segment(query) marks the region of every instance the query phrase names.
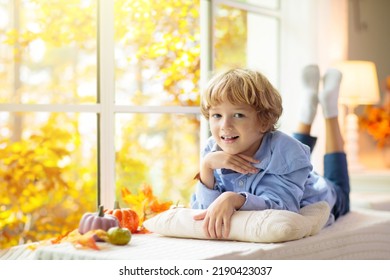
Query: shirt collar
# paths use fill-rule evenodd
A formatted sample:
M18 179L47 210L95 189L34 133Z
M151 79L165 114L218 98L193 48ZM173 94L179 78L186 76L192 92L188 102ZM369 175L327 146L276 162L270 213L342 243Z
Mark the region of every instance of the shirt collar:
M271 159L272 152L271 149L272 132L268 132L264 134L261 144L259 148L256 152L254 156L255 160L259 160L259 163L255 163L254 166L255 167L259 169L266 169Z

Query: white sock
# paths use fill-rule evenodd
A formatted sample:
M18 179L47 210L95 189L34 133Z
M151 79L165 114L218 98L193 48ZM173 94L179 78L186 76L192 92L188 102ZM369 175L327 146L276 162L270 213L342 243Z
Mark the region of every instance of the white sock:
M338 117L338 102L339 92L342 75L340 71L332 68L327 71L324 76L323 81L323 91L319 95L319 101L322 107L324 117L329 118Z
M302 74L302 82L303 86L302 95L300 115L300 121L306 124L311 125L316 115L318 104L318 89L320 77L320 73L318 65L308 65L303 69Z

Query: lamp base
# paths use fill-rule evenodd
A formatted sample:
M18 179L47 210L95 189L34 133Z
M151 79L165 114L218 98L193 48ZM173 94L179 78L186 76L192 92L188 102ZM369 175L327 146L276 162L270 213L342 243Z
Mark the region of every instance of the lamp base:
M346 151L348 162L348 168L350 172L355 172L365 170L364 166L360 164L358 154L358 144L359 140L358 127L358 118L356 114L354 114L353 109L350 109L348 114L346 117Z

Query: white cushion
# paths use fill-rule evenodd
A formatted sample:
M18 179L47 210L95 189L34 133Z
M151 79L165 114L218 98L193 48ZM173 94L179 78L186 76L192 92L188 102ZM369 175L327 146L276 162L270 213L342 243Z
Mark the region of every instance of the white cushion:
M232 216L230 233L227 239L228 240L269 243L274 242L281 242L295 240L317 234L324 226L329 218L330 210L329 205L325 202L319 202L314 204L303 207L299 214L285 210L277 210L271 209L259 211L236 211ZM203 231L202 225L203 221L194 221L193 216L203 210L184 208L174 208L161 213L143 222L146 229L152 232L167 236L185 238L208 239Z

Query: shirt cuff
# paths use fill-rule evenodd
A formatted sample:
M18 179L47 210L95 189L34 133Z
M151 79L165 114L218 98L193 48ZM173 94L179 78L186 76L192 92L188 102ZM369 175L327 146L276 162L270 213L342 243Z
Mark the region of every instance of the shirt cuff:
M246 198L244 203L239 210L248 211L258 210L262 210L267 209L266 203L262 197L256 196L247 192L240 192L238 193Z

